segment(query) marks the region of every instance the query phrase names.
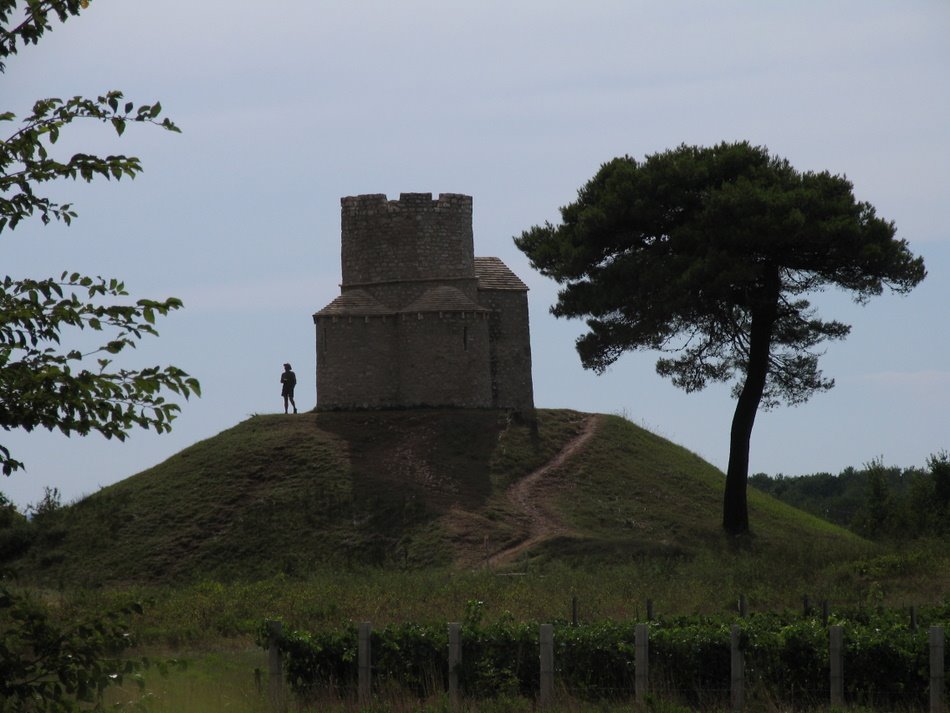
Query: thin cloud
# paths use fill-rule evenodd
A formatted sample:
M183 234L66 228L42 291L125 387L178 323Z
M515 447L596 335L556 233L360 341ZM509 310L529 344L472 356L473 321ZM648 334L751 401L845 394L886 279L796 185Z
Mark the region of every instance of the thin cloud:
M908 372L894 371L878 372L865 375L863 379L879 385L919 389L943 389L950 388L950 371L942 370L921 370Z
M172 292L182 300L189 312L216 313L257 313L289 310L318 311L339 294L338 279L300 276L288 278L279 278L210 284L196 287L185 287Z

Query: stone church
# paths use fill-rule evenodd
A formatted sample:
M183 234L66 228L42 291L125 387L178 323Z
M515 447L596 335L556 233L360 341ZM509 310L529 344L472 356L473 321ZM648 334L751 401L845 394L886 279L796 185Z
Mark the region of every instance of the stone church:
M497 257L474 257L471 196L457 194L402 193L398 201L379 194L342 197L342 278L341 295L314 315L317 351L317 408L322 410L428 407L503 408L524 411L534 408L526 285Z

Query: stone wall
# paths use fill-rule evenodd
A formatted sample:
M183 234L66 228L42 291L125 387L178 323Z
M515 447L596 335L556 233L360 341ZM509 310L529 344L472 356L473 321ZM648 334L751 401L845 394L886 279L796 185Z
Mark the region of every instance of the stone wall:
M524 410L533 408L533 381L531 371L532 360L528 332L528 309L526 293L512 290L483 290L480 302L493 310L490 339L491 348L490 361L492 375L493 403L498 407Z
M378 408L388 406L398 401L398 363L395 359L398 317L367 316L363 317L332 317L322 319L317 325L317 372L318 404L354 408Z
M398 345L400 372L400 406L426 406L483 407L490 404L492 390L489 370L485 368L489 361L489 318L485 315L430 314L407 315L400 324Z

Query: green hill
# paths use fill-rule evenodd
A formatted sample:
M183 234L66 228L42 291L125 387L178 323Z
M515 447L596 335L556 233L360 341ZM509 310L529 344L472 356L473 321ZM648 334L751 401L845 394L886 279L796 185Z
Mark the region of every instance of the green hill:
M590 416L570 410L538 410L536 422L513 420L501 411L413 410L255 416L161 463L43 518L29 548L12 566L33 580L86 585L109 583L263 578L277 573L302 574L319 567L361 565L388 567L471 566L498 551L508 551L529 536L531 514L510 497L509 487L552 460L582 432ZM691 453L618 417L602 416L594 435L560 467L545 473L530 493L531 502L549 513L558 526L523 554L537 560L618 561L648 557L688 557L726 547L752 547L776 558L784 557L791 541L800 553L802 542L812 542L811 553L858 552L866 543L846 532L750 489L753 536L738 543L724 536L719 528L723 476L718 470Z

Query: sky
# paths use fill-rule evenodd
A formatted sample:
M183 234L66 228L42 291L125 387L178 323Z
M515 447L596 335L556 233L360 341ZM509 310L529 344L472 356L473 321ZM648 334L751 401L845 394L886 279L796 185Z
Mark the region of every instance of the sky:
M888 465L924 466L929 455L950 448L950 339L946 315L950 282L950 4L943 0L796 0L791 2L588 0L371 1L93 0L88 9L9 60L0 82L0 108L24 116L36 98L122 91L136 104L158 100L183 133L132 125L120 140L105 125L73 125L57 145L64 152L138 155L145 172L133 181L53 184L47 193L80 213L70 228L32 221L0 235L0 275L44 277L68 270L123 279L133 298L181 297L187 307L158 322L159 338L147 338L121 362L131 368L175 363L202 381L202 397L185 403L170 435L135 430L125 442L44 433L0 432L0 439L28 468L0 481L0 490L21 508L40 500L46 487L57 487L66 503L136 473L255 414L282 411L278 380L283 362L291 362L298 376L297 405L309 410L316 404L314 314L340 293L340 197L368 193L449 192L473 195L475 255L500 257L528 284L536 406L622 415L725 469L733 403L728 385L686 395L655 373L656 353L629 353L602 376L583 370L573 346L585 324L550 316L558 285L532 270L511 239L533 225L553 221L603 163L618 155L643 156L678 146L747 140L789 160L795 168L847 175L859 200L871 202L927 264L929 277L908 296L882 295L859 308L843 293L827 292L813 298L823 317L852 324L848 339L828 344L820 365L837 386L802 405L758 413L751 444L750 473L833 473L880 458Z

